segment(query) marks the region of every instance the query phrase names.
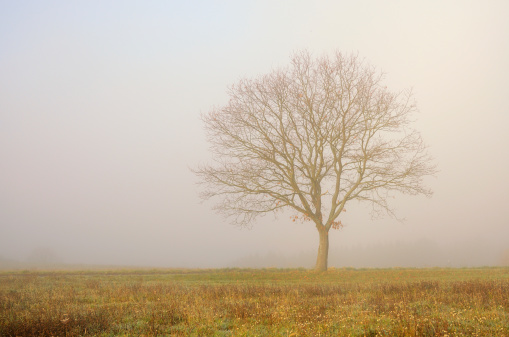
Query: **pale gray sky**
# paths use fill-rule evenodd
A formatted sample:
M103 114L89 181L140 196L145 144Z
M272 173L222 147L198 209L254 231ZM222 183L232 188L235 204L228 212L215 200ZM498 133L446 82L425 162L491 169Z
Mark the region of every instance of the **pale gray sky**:
M288 64L291 53L305 47L317 55L337 51L357 52L370 63L387 73L387 84L394 90L413 87L419 108L417 125L441 171L428 182L435 192L432 199L399 197L392 201L400 216L407 219L403 224L389 218L373 222L363 206L351 205L343 220L347 227L331 234L331 249L402 242L406 244L428 240L444 247L467 244L494 247L497 253L509 248L509 131L509 1L296 1L0 1L0 258L25 260L35 248L51 247L65 262L169 266L209 267L226 266L247 256L275 253L290 255L317 251L318 237L313 225L292 223L288 217L264 217L249 230L239 230L211 211L212 203L200 203L196 179L188 168L210 159L199 114L227 101L226 88L243 76L256 76Z

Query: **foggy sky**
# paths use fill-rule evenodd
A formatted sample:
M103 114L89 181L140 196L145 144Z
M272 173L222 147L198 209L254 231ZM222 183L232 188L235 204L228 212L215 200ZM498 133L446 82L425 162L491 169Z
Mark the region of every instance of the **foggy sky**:
M505 1L369 1L92 1L4 1L0 3L0 258L26 261L38 249L50 249L65 263L136 265L175 267L228 267L253 256L316 254L319 237L311 223L292 223L288 216L264 216L249 230L235 227L211 210L213 203L199 201L197 179L189 169L211 159L199 115L227 102L226 88L241 78L257 76L287 64L293 52L306 47L316 56L335 51L355 52L386 73L386 83L393 91L413 87L419 110L416 124L438 165L439 174L426 180L435 193L432 198L399 196L391 202L404 223L388 218L372 221L366 206L350 204L342 220L346 227L331 234L331 250L346 252L357 247L384 247L397 243L407 247L424 240L443 252L455 247L470 247L480 255L490 246L486 256L471 260L473 264L496 264L496 255L509 248L509 131L509 3ZM310 268L314 262L303 258L301 265ZM429 248L434 261L436 253Z

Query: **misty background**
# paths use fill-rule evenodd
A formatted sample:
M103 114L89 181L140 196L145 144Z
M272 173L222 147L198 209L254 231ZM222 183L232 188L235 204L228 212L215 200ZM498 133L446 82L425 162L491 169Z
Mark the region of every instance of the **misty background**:
M367 207L353 202L341 218L344 228L330 233L330 266L374 267L411 266L475 266L509 264L509 131L509 2L505 1L285 1L22 1L0 1L0 267L63 264L174 267L313 267L318 247L318 233L311 223L292 222L287 214L263 217L249 229L239 229L212 211L213 202L202 203L198 197L199 187L190 168L211 160L200 115L227 102L226 88L243 77L254 77L288 64L291 53L305 47L317 56L337 50L356 53L387 74L386 83L392 91L413 87L419 110L415 127L420 131L438 165L439 173L426 181L435 193L432 198L399 196L390 202L405 223L389 218L372 220Z

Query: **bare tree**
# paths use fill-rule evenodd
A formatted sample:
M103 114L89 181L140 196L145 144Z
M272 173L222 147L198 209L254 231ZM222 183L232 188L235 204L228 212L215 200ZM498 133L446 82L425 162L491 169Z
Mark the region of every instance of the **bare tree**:
M419 134L410 127L410 117L416 108L410 91L396 93L389 91L382 82L384 75L354 55L346 55L336 52L333 57L313 58L307 50L294 54L289 67L277 70L255 79L242 79L228 90L230 101L224 106L214 108L202 117L204 122L214 159L214 164L200 167L194 171L206 187L201 196L205 199L217 196L220 201L214 208L240 225L247 225L260 215L289 208L295 212L294 219L306 220L314 224L319 234L319 247L315 270L327 271L330 229L342 227L339 218L349 200L357 200L372 203L374 213L382 211L394 215L386 200L395 192L430 196L432 192L423 186L422 177L436 172Z

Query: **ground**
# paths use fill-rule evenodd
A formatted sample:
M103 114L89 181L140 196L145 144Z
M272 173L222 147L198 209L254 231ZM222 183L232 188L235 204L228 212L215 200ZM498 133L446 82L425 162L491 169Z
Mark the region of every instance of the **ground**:
M197 270L176 269L166 270L117 270L0 272L0 336L110 336L115 335L156 336L509 336L509 268L424 269L334 269L321 273L300 269L243 269Z

